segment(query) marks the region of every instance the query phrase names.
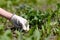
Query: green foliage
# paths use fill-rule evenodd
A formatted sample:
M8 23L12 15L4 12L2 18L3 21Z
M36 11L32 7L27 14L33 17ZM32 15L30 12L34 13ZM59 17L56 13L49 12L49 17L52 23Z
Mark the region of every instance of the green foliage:
M60 3L59 4L57 0L46 0L44 1L44 0L34 0L32 1L32 0L23 0L21 1L21 0L0 0L0 7L5 9L13 13L16 13L16 14L25 18L29 21L29 24L30 24L30 29L29 32L26 33L26 32L21 32L21 31L20 32L18 30L15 30L15 31L11 30L10 28L6 29L5 27L13 26L9 24L9 22L7 22L7 20L4 18L3 17L0 17L0 24L3 24L3 25L0 25L0 40L49 40L49 39L52 40L53 39L54 40L54 37L56 37L55 40L60 40ZM45 5L44 7L46 6L46 9L45 10L43 10L40 8L42 6L43 7L43 5ZM56 7L55 10L53 10L53 7ZM52 7L51 5L54 4L55 6ZM43 5L40 5L43 4ZM51 39L52 36L52 39ZM40 3L42 3L40 4ZM6 26L6 25L8 25ZM37 5L37 6L36 6Z
M3 25L0 25L0 34L1 36L4 32L4 28Z
M11 40L12 37L11 30L4 31L4 25L0 25L0 40Z

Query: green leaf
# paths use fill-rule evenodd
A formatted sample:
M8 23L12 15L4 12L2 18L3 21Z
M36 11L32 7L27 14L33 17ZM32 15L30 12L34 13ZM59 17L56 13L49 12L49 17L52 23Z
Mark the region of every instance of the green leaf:
M39 36L41 35L38 29L39 28L35 29L35 30L33 34L34 40L40 40L41 37Z

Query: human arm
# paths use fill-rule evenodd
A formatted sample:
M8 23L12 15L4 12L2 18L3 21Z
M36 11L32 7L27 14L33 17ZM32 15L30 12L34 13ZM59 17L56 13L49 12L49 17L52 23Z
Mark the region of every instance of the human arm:
M0 16L7 18L8 20L12 21L13 24L17 27L22 27L24 31L25 30L28 31L29 29L29 25L28 21L20 16L12 14L13 13L8 12L5 10L1 8L0 9Z
M0 8L0 16L4 17L10 20L13 14L4 10L5 9Z

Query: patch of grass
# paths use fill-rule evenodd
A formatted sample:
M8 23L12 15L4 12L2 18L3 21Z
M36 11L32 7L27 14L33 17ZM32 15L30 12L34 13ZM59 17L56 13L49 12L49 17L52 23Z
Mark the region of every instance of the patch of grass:
M10 12L14 13L25 18L29 21L30 27L30 31L26 33L22 32L17 31L19 30L14 31L9 28L7 29L4 28L6 27L9 26L7 27L12 26L10 27L14 26L10 24L12 23L8 22L5 18L0 17L0 24L4 24L1 26L0 27L0 35L3 35L1 36L0 36L0 40L50 40L48 39L53 40L51 39L55 40L60 40L60 3L59 3L56 1L53 0L49 1L51 0L46 1L43 3L43 1L41 1L43 4L43 5L39 4L38 2L39 0L38 1L36 0L31 1L31 0L30 1L26 0L27 1L21 0L23 1L17 0L0 0L0 7L9 11ZM40 7L42 6L42 8L45 3L45 5L44 8L46 5L46 10L42 10ZM53 4L54 4L55 2L55 6L50 5ZM55 7L56 7L54 11L53 8ZM47 2L47 3L46 4L46 2ZM36 7L36 5L37 5L37 6ZM6 25L7 25L8 26L6 26ZM13 31L13 32L12 33L12 31ZM52 37L53 38L51 38L51 37Z

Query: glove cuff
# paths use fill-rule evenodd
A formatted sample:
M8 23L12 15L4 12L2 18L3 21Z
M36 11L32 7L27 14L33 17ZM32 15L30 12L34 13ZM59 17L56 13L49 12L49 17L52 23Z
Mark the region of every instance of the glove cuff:
M15 24L17 24L17 15L13 14L12 18L11 16L11 21L14 25L15 27L19 27Z
M17 15L13 14L10 20L13 21L15 20Z
M18 18L22 18L14 14L11 18L11 22L15 25L14 26L19 28L20 27L21 29L22 25L18 19Z

